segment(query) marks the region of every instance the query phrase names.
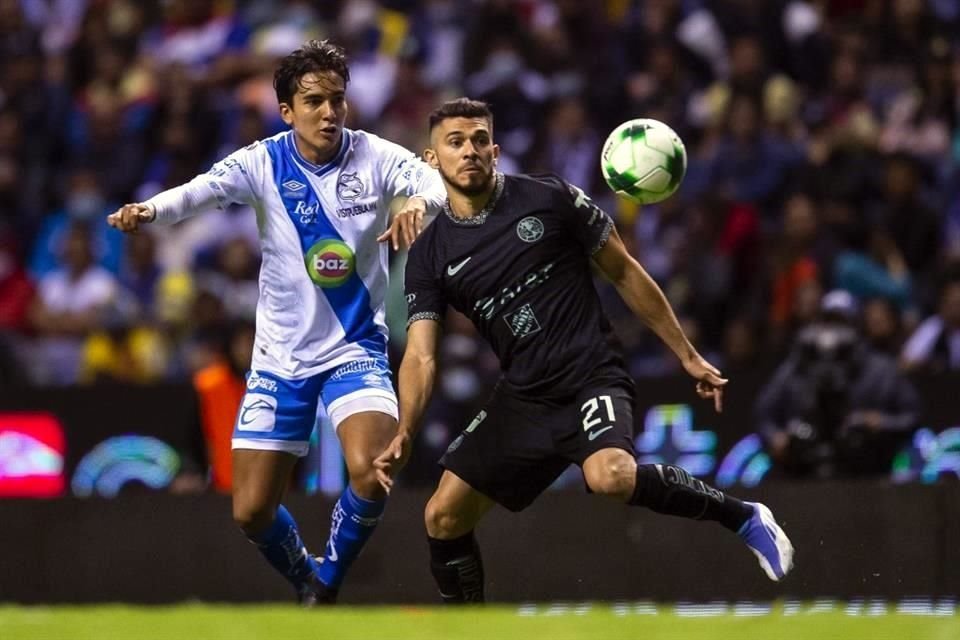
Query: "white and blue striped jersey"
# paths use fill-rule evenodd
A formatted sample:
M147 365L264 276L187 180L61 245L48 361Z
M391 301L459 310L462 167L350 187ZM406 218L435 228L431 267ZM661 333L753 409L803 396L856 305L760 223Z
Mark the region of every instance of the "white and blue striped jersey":
M358 359L385 357L387 338L384 301L388 283L388 245L375 240L389 225L389 205L395 197L419 195L426 200L429 214L439 211L446 196L439 174L404 148L364 131L344 129L341 149L329 163L313 165L298 153L291 130L240 149L185 185L163 192L150 199L158 223L172 223L213 208L225 208L233 203L249 204L256 211L262 251L255 343L251 370L271 372L288 379L301 379Z

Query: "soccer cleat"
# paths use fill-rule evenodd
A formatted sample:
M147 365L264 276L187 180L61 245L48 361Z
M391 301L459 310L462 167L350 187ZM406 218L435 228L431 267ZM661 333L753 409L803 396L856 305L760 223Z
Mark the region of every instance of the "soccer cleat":
M794 548L782 528L778 525L771 512L766 506L760 503L748 503L754 511L753 516L743 525L738 534L746 543L757 557L761 566L769 578L774 581L779 581L793 568L793 562Z
M320 606L336 604L339 590L338 588L329 587L314 575L309 582L303 585L298 591L298 602L302 607L309 608ZM323 563L323 556L313 556L318 563Z

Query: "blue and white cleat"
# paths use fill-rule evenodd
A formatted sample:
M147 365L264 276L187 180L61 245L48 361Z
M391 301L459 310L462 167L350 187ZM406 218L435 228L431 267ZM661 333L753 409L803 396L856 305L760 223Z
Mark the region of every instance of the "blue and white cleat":
M782 528L778 525L771 512L766 506L760 503L748 503L755 510L753 515L743 526L738 533L757 557L762 568L771 580L778 581L787 575L793 566L794 548Z

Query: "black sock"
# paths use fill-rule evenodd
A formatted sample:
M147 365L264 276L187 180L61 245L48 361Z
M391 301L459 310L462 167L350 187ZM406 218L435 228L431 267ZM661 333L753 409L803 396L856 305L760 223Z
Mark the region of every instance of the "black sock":
M638 465L635 489L628 504L643 506L659 513L700 520L709 520L716 521L726 528L736 533L753 514L752 507L739 500L720 491L695 478L682 468L670 465Z
M431 559L431 571L436 581L442 598L445 604L462 603L479 603L484 601L484 576L481 555L472 531L455 539L446 540L428 537Z

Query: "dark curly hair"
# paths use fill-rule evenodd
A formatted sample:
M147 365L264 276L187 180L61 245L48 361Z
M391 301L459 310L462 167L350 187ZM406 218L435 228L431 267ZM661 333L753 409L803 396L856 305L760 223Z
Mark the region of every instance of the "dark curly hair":
M446 119L462 117L467 118L485 118L492 129L493 123L493 114L488 103L470 99L465 97L461 97L444 103L432 111L429 115L429 131L432 131L442 121Z
M292 105L292 98L299 88L302 77L309 73L331 71L341 76L345 85L349 82L350 77L346 54L343 48L327 40L310 40L300 48L292 52L282 59L274 74L274 87L279 103L284 103Z

